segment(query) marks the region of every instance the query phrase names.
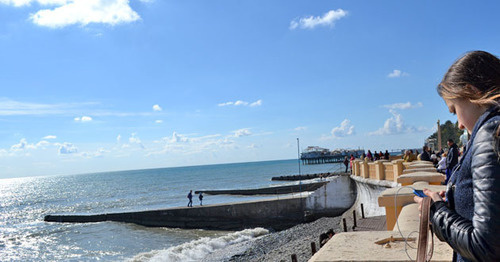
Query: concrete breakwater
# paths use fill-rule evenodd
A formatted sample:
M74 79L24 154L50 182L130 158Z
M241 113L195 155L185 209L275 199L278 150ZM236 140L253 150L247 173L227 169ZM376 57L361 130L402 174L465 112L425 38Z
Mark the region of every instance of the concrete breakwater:
M280 176L276 177L272 177L271 181L295 181L311 179L320 178L324 178L342 174L345 174L336 172L333 173L329 172L328 172L326 173L308 174L300 175Z
M197 228L205 229L234 230L257 227L264 227L279 230L285 229L300 223L307 222L323 216L338 216L350 208L356 200L357 192L355 184L349 176L338 176L328 179L328 183L306 196L302 197L288 197L276 199L223 204L189 208L185 207L147 211L86 215L48 215L43 219L48 222L59 222L80 223L110 221L132 223L154 227L168 227L192 229Z
M328 183L329 182L323 181L325 182L309 183L303 183L299 185L278 186L272 187L253 189L217 190L203 190L195 191L195 194L199 194L201 192L205 194L214 195L226 194L229 195L264 195L285 194L289 194L293 193L302 192L314 191Z

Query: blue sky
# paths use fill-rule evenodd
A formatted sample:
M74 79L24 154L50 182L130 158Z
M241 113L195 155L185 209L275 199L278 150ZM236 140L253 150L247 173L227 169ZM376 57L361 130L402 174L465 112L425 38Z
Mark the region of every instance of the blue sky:
M300 138L302 148L311 145L333 148L397 149L422 146L425 138L435 131L436 121L455 120L434 90L448 66L464 52L479 49L499 55L500 23L498 1L342 1L196 0L186 1L150 0L0 0L0 178L28 176L83 173L105 171L296 158L296 138Z

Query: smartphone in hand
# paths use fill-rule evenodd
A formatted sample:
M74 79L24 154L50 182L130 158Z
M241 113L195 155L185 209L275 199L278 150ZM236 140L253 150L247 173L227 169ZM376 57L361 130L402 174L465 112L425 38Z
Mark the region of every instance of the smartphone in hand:
M424 190L418 190L414 189L413 192L415 195L424 198L422 197L426 197L428 196L424 194L423 191Z

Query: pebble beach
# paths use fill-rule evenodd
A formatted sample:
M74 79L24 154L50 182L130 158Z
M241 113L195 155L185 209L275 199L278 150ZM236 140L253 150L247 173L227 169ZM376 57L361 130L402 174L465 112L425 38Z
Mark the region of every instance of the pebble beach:
M312 257L311 248L311 242L315 241L317 250L319 250L319 238L320 234L324 233L331 229L336 233L340 232L340 226L341 216L337 217L325 217L309 223L300 224L286 230L271 233L250 241L238 245L234 245L226 249L219 250L204 258L205 261L245 262L264 262L291 261L291 255L296 253L298 261L307 261Z

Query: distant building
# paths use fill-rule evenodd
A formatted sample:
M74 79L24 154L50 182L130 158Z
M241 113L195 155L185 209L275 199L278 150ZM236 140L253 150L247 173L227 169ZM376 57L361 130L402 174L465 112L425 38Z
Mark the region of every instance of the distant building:
M428 146L431 151L438 151L438 146L437 139L435 138L429 138L425 140L425 145Z

